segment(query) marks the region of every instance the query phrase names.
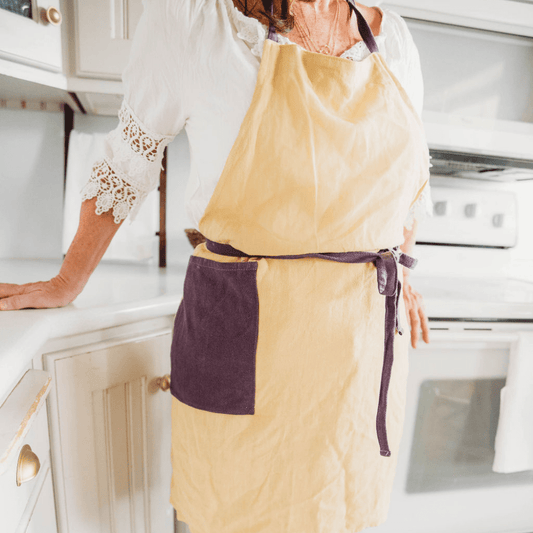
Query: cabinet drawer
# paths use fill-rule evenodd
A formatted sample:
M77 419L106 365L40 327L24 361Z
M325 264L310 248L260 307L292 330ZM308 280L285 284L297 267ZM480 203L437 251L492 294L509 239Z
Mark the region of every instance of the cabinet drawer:
M20 451L0 478L0 497L2 512L2 531L8 533L15 532L28 502L35 487L40 486L40 478L45 472L50 460L48 422L46 406L42 406L23 442L31 447L32 452L36 454L41 466L37 475L32 479L17 486L16 479L18 462Z

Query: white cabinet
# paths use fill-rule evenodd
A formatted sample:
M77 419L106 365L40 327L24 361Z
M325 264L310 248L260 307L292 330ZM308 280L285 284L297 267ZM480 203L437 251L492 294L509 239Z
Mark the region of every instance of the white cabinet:
M417 19L512 34L533 37L533 2L528 0L395 0L384 2L378 1L368 3L380 5L396 11L402 16Z
M50 20L58 22L60 14L60 0L34 0L31 2L32 8L32 16L31 18L0 8L0 59L3 59L37 67L55 72L62 72L61 25L49 22L47 16Z
M102 533L111 531L129 533L172 533L174 529L174 511L169 501L171 473L170 443L171 431L170 420L171 396L169 388L170 370L170 352L173 318L169 316L143 323L137 323L65 340L67 347L62 349L60 340L55 342L54 351L43 354L44 365L53 377L54 385L49 398L54 481L60 529L61 533Z
M76 66L76 76L84 77L120 80L122 72L126 65L135 29L143 10L142 0L74 0L75 14Z

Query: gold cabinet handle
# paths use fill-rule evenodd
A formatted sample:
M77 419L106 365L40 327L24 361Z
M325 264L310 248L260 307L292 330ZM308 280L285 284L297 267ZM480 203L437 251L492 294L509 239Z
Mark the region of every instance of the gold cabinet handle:
M38 473L40 469L40 463L37 455L33 452L28 444L24 444L19 455L16 474L16 482L17 486L34 478Z
M167 374L162 377L157 378L156 381L157 386L163 391L167 391L170 387L170 376L171 375Z
M41 18L45 23L49 23L55 25L60 25L62 21L62 16L60 11L52 6L48 8L41 10Z

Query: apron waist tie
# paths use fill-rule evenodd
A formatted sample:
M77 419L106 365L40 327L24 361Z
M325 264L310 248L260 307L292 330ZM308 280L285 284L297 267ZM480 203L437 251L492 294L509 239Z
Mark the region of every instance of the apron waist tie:
M377 436L380 447L380 455L389 457L391 453L389 448L386 429L386 419L387 397L393 361L393 348L395 331L403 335L403 330L399 324L398 307L401 285L398 275L398 263L413 270L418 260L402 252L398 246L388 249L383 249L376 252L353 251L347 252L317 253L310 253L295 255L279 255L275 256L259 255L249 255L226 244L219 243L206 239L206 246L208 250L216 254L237 257L250 257L280 259L318 258L347 263L367 263L371 262L376 266L378 291L386 297L385 304L385 319L384 356L376 421Z

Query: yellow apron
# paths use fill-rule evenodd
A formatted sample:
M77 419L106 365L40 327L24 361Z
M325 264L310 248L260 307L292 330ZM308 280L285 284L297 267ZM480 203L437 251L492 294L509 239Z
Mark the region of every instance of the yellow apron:
M429 155L422 123L405 92L378 51L368 24L349 0L370 55L361 62L310 52L294 44L279 45L272 25L265 41L254 94L222 173L198 228L209 241L196 247L188 265L182 301L176 315L171 355L172 431L172 479L170 500L180 520L186 522L193 533L354 533L386 521L403 425L408 367L408 335L397 335L406 319L400 280L403 266L412 267L416 263L397 248L403 241L403 220L429 178Z

